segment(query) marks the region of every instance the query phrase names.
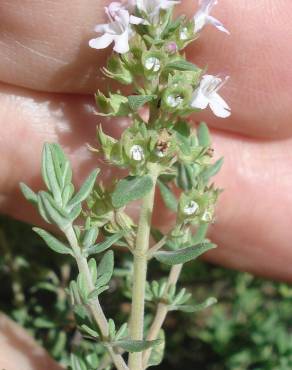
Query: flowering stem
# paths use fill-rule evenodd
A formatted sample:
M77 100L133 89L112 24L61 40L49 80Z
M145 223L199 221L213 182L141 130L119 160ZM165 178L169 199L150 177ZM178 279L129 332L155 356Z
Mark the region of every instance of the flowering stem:
M162 302L158 304L156 313L148 334L147 339L148 341L157 339L159 333L166 318L168 311L168 305ZM171 269L168 280L166 290L166 295L171 285L176 285L180 275L183 265L179 264L180 265L174 265ZM143 356L143 369L146 369L151 353L151 348L144 351Z
M144 197L138 228L136 242L136 246L133 252L134 256L133 288L132 291L132 304L130 328L130 332L131 340L143 340L144 324L145 289L146 284L147 268L149 241L154 200L156 183L159 172L159 168L156 164L150 167L150 175L152 176L153 184L152 190ZM129 366L130 370L143 370L142 359L142 352L138 352L129 354Z
M94 286L88 265L87 260L82 254L72 225L70 225L63 231L72 248L75 257L79 272L84 275L87 286L89 292L94 291ZM92 302L88 307L101 332L103 339L107 339L109 332L108 323L104 313L97 297ZM118 370L128 370L127 366L121 355L115 353L111 346L107 346L108 351L115 365Z

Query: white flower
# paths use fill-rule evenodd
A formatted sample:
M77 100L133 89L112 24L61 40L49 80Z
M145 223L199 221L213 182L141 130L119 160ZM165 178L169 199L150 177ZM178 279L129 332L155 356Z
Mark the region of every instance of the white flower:
M145 62L145 68L152 71L157 72L159 71L161 66L160 65L160 60L158 58L154 57L149 57Z
M194 20L195 25L194 32L196 33L202 30L202 29L205 25L210 24L214 26L219 30L228 34L229 34L229 32L223 25L220 21L213 17L209 15L209 14L214 6L218 3L218 0L200 0L199 3L200 7L196 14L195 13Z
M143 148L139 145L133 145L130 150L130 154L132 159L136 161L142 161L144 158L144 153Z
M194 201L190 201L190 203L186 206L185 206L183 210L186 215L191 215L195 214L199 207L199 205Z
M231 116L230 108L223 98L221 98L217 92L221 87L225 84L229 77L222 79L220 77L208 75L203 76L199 86L194 92L192 98L191 107L196 108L205 109L209 105L214 114L219 117L224 118Z
M103 35L89 41L89 46L96 49L103 49L109 46L114 41L114 46L113 50L119 53L125 53L129 51L129 39L132 35L131 24L140 24L145 23L143 19L130 15L129 13L121 3L117 2L113 2L107 7L105 7L105 11L111 23L101 24L96 26L95 31L99 33L103 33Z
M153 24L158 23L160 10L167 10L169 9L180 2L181 1L167 0L138 0L134 1L132 0L132 3L136 5L138 9L146 14L147 14L149 21Z

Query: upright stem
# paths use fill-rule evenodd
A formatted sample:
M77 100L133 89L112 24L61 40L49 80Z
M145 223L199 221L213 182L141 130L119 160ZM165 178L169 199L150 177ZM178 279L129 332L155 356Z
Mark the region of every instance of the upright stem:
M144 326L145 291L147 272L147 255L148 251L152 216L154 201L156 183L159 171L158 165L153 165L150 169L150 175L152 176L153 184L152 190L144 197L140 215L136 241L136 245L134 251L134 266L133 279L132 302L130 329L130 335L132 340L143 340ZM142 352L137 352L129 354L129 366L130 370L143 370L142 357Z
M168 312L168 308L167 304L163 303L159 303L157 309L153 322L150 328L148 333L147 340L153 340L157 339L160 330L166 318ZM171 285L176 285L180 275L183 264L174 265L171 269L167 283L166 289L166 293L167 293ZM143 352L143 369L146 369L151 353L151 348Z
M79 272L82 273L85 278L89 293L94 290L94 286L88 265L87 260L82 254L72 225L71 225L65 229L64 232L71 246L74 253ZM89 306L89 309L100 330L103 337L107 339L109 332L108 323L100 304L98 298L95 298ZM109 354L110 354L115 365L118 370L129 370L122 356L114 352L114 351L109 345L108 350Z

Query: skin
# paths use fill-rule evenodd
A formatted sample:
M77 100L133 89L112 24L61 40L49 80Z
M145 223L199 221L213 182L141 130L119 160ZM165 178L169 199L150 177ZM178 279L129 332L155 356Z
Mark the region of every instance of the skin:
M215 183L226 190L220 198L217 210L217 223L211 227L210 237L221 247L207 256L210 261L229 267L277 279L292 281L291 261L292 257L291 239L292 235L292 150L292 52L291 48L292 28L290 17L292 6L291 0L225 0L211 12L231 31L231 37L219 32L212 27L207 27L198 41L188 51L189 58L200 66L208 65L208 72L215 74L223 72L232 77L220 93L232 107L232 116L224 120L215 117L207 110L194 120L204 119L211 126L216 155L225 157L225 164ZM105 84L98 72L108 51L92 51L87 45L88 40L96 34L92 31L95 24L102 22L103 12L101 1L87 0L39 1L19 0L1 0L0 5L0 121L2 128L0 140L0 211L26 221L40 224L36 210L24 201L19 192L18 183L24 181L37 191L41 187L40 174L40 161L42 145L46 141L57 141L64 147L74 164L76 186L93 167L104 165L84 148L84 142L95 145L95 126L101 119L93 114L94 104L92 93ZM51 363L45 366L46 355L41 351L42 364L35 360L35 346L18 346L25 334L14 325L12 338L5 327L6 319L2 317L0 355L0 365L8 370L20 369L34 370L59 369ZM103 121L105 131L117 136L126 124L125 120L115 121ZM184 1L187 14L192 15L196 9L192 1ZM161 228L170 223L170 215L165 213L165 217L156 221ZM106 168L103 178L110 178L112 174L110 169Z

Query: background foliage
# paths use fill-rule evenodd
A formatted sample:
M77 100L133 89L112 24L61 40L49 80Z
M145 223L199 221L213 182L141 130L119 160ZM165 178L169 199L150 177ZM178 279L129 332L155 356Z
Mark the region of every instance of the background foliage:
M169 315L165 326L167 338L167 357L159 369L172 369L231 370L292 370L292 318L291 314L292 296L292 288L285 284L257 278L245 273L236 272L213 266L203 262L196 262L185 265L180 284L188 287L199 301L211 295L220 299L218 304L199 313L191 314L176 313ZM31 231L31 227L1 216L0 221L0 309L27 328L42 345L46 347L53 357L64 364L68 363L69 350L80 345L80 337L66 299L65 287L74 271L68 258L52 252L41 242L39 237ZM116 315L117 302L121 300L119 287L124 283L121 277L127 264L127 260L119 260L120 274L115 279L105 297L105 306L109 317ZM122 323L131 306L126 303L119 306L119 317ZM91 342L84 341L80 350L87 351L86 346L93 346ZM162 273L157 269L157 278Z

